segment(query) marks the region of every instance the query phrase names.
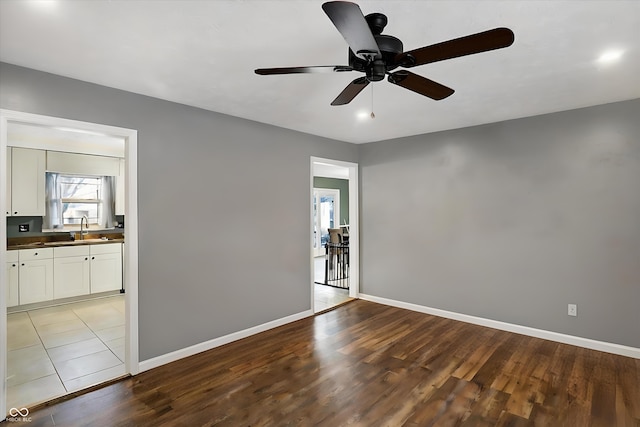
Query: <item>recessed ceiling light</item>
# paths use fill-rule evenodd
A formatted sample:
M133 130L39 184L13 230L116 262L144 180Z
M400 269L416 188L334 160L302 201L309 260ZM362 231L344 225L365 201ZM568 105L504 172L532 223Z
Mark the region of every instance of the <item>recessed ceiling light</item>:
M610 50L605 52L598 58L598 62L603 63L610 63L614 62L618 60L622 57L623 51L621 50Z
M57 0L38 0L34 1L30 1L29 3L31 6L43 9L51 9L57 6Z

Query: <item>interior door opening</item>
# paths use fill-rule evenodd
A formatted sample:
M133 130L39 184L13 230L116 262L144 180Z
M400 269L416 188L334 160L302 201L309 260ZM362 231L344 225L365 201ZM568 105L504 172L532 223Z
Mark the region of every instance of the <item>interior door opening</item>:
M311 167L311 262L312 309L315 313L324 311L353 299L358 296L358 269L357 178L357 164L326 159L312 158Z
M0 276L0 354L7 363L0 364L0 413L7 414L11 408L27 408L124 375L138 373L137 296L137 132L133 130L0 109L0 163L2 170L0 181L0 209L7 212L7 218L0 227L0 266L17 265ZM122 176L116 191L116 183L109 184L120 200L109 199L116 209L110 213L127 227L122 230L126 244L101 240L99 245L65 245L66 252L47 239L60 240L70 238L70 232L56 233L43 227L43 218L39 211L23 215L11 208L12 178L19 175L9 174L14 151L21 153L60 153L68 153L67 160L74 156L111 159L112 171L102 175ZM13 258L29 255L31 250L16 250L15 242L24 240L24 234L15 235L16 221L21 223L19 231L30 231L28 239L44 246L31 252L40 259L24 263ZM37 170L37 180L46 178ZM86 168L86 162L72 163ZM85 239L81 226L79 239ZM40 193L31 199L40 200ZM6 249L12 239L11 251ZM100 149L98 139L105 144ZM31 291L41 289L40 295ZM111 233L119 232L116 226Z
M313 193L314 236L313 246L314 250L314 257L318 257L324 255L325 248L325 244L329 242L330 238L329 230L339 228L340 226L340 189L314 188Z

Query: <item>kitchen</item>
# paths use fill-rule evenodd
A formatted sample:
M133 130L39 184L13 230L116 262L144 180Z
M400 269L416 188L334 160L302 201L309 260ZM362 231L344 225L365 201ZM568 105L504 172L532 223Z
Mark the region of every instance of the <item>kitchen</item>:
M70 393L126 374L125 288L123 279L125 168L125 139L84 129L45 126L9 121L6 133L6 208L6 281L7 331L6 352L7 408L28 406Z

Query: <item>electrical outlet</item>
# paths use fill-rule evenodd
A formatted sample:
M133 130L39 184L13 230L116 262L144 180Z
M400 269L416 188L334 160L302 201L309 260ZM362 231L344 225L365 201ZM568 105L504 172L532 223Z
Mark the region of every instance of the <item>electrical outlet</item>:
M577 305L575 304L568 304L568 315L571 316L577 316Z

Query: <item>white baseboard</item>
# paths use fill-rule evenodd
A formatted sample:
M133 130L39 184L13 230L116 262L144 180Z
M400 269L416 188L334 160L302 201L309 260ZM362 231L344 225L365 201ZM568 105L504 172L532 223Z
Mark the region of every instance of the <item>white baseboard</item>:
M640 359L640 348L631 347L612 343L605 342L544 330L473 316L429 307L370 295L364 294L359 294L359 298L365 300L391 306L451 319L478 325L548 340L629 357L637 359Z
M204 342L143 361L139 362L139 372L143 372L177 360L197 354L226 344L241 339L305 318L313 315L311 309L303 312L298 313L246 329Z

